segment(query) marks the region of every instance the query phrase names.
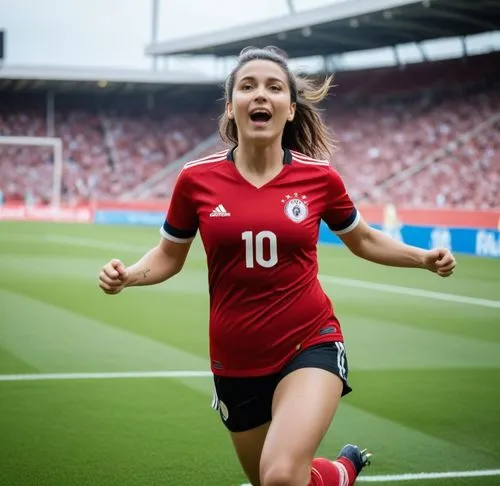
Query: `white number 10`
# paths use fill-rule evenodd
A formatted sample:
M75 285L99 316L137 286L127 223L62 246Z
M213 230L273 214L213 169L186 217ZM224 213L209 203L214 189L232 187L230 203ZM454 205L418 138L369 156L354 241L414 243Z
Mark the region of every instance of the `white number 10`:
M276 265L278 261L277 248L277 239L275 234L270 231L261 231L255 235L255 242L254 239L254 235L252 231L246 231L242 233L242 238L245 242L246 252L246 268L254 268L254 261L260 266L266 268L270 268ZM269 254L267 260L264 256L264 243L267 239L269 247Z

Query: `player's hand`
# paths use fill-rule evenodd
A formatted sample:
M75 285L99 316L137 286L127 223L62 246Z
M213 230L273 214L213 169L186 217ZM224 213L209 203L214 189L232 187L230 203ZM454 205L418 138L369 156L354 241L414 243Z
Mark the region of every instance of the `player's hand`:
M424 259L424 266L429 270L435 273L442 277L447 277L451 275L456 267L456 263L455 259L449 250L442 248L439 248L430 250L425 254Z
M123 263L117 259L111 259L102 269L99 275L99 287L107 294L113 295L118 293L127 286L128 280L128 273Z

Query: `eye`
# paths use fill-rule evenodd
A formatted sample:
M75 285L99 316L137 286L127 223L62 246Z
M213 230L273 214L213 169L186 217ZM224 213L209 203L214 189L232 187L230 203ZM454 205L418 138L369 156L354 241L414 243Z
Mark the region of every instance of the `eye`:
M247 83L248 84L244 84L241 86L241 90L244 91L248 91L252 89L253 87L252 85Z
M280 92L282 90L281 86L277 85L272 85L270 88L271 91L276 92Z

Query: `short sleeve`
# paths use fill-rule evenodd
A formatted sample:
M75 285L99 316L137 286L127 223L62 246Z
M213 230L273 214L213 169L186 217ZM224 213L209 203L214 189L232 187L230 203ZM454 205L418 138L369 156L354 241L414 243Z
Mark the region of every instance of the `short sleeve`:
M190 179L185 170L180 172L176 181L165 220L160 232L164 238L177 243L187 243L193 240L198 230L198 218L194 201L192 197L193 189L191 186Z
M328 167L327 178L327 197L325 209L322 218L331 230L338 235L347 233L354 229L359 223L360 219L360 215L349 195L342 179L338 173L332 167Z

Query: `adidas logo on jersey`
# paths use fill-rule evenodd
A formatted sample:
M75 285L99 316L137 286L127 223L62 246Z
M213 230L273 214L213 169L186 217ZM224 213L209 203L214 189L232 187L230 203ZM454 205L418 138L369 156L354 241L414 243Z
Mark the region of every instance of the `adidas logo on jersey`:
M231 213L227 212L227 211L222 204L220 204L210 213L210 217L227 217L231 216Z

